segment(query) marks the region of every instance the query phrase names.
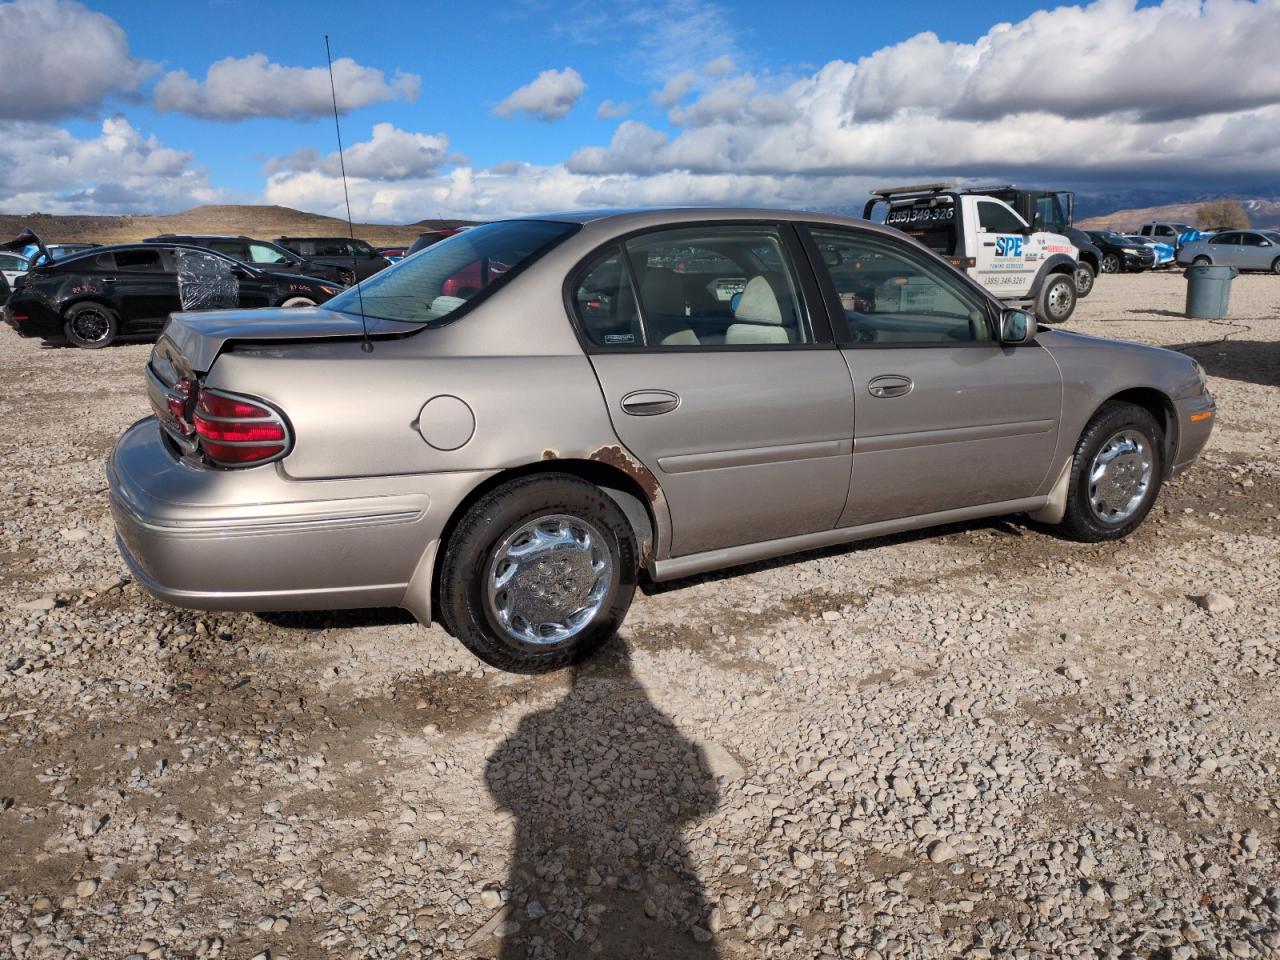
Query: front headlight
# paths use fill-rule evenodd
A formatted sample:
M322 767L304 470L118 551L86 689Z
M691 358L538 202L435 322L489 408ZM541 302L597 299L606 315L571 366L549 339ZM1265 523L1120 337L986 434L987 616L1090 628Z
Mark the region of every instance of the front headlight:
M1138 254L1140 251L1136 248L1130 247L1121 248L1123 252L1129 254Z
M1192 363L1199 380L1202 391L1207 389L1207 377L1206 372L1200 363L1192 358Z
M320 285L319 289L326 294L332 296L336 295L339 291L339 289L324 285Z

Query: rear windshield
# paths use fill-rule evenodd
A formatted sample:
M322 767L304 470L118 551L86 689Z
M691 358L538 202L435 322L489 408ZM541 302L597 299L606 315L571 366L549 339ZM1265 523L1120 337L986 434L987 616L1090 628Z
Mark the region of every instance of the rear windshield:
M329 301L326 308L358 315L362 310L369 317L409 323L429 323L440 320L478 295L501 283L508 275L536 259L579 228L577 224L539 221L503 221L477 227L444 240L378 273Z

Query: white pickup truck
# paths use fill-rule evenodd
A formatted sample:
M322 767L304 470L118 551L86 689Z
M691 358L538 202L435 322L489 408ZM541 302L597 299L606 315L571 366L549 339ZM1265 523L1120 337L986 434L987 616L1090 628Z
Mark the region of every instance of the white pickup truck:
M999 299L1033 310L1040 322L1049 324L1066 322L1075 310L1077 291L1075 277L1079 252L1067 237L1037 229L1039 224L1029 225L1007 203L990 196L968 193L949 183L874 189L864 211L864 218L879 220L915 237L954 266L964 271Z

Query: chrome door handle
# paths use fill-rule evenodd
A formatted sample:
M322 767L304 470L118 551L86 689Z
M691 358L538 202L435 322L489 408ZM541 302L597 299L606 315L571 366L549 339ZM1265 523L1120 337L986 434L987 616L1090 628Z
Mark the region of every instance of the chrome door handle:
M622 398L621 405L624 412L634 416L653 416L670 412L679 407L680 399L677 394L664 390L640 390L631 392Z
M914 386L913 380L902 375L883 375L873 378L868 384L868 392L875 398L891 398L903 396L911 392Z

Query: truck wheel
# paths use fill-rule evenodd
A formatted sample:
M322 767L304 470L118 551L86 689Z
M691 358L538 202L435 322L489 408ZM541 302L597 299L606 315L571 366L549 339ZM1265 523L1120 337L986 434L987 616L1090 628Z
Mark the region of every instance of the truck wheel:
M1088 423L1077 445L1073 462L1065 514L1060 526L1064 533L1082 542L1098 542L1123 538L1142 523L1158 495L1163 475L1163 432L1153 416L1144 408L1129 403L1113 402L1102 407Z
M617 632L631 603L638 574L637 546L630 524L615 501L594 485L564 473L519 478L489 491L468 510L450 537L441 565L439 590L441 619L446 628L479 658L500 669L520 673L540 673L562 668L591 654Z
M1118 255L1108 253L1103 256L1101 263L1101 269L1103 273L1117 273L1120 269L1120 261Z
M1041 323L1050 324L1063 323L1071 317L1077 301L1076 287L1074 276L1059 272L1048 277L1043 285L1037 298L1035 311L1037 318Z
M1096 275L1092 266L1086 262L1080 261L1077 266L1076 273L1076 289L1078 298L1085 298L1091 293L1095 283Z

